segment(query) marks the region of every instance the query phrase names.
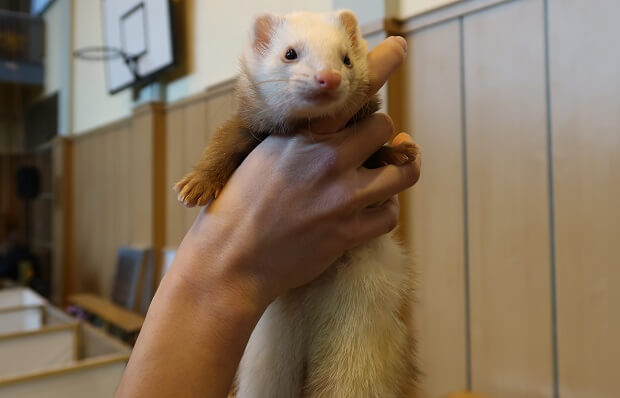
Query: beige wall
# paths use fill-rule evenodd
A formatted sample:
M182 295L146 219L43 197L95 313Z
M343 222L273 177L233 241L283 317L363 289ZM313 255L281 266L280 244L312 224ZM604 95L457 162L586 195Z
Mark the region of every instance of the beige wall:
M70 52L71 30L71 14L72 0L55 0L46 10L43 14L45 25L45 59L43 96L59 92L58 129L60 135L68 135L71 131L71 81L72 59Z
M165 197L166 220L165 247L176 248L195 219L199 210L198 208L187 209L178 202L176 193L171 189L182 177L190 171L199 158L210 137L221 123L230 116L233 110L234 98L232 87L230 84L195 97L190 100L179 102L168 107L166 125L166 133L165 148L166 152Z
M389 16L400 18L408 18L418 14L422 13L453 3L458 2L463 0L404 0L396 1L386 0L386 11Z
M82 135L72 140L72 207L71 224L72 246L70 285L66 288L70 292L90 291L108 296L111 290L116 264L117 249L122 245L129 245L154 248L158 254L162 246L164 226L163 193L163 167L166 158L162 155L165 123L164 106L157 104L148 104L135 109L130 117Z
M413 132L423 151L423 176L405 200L407 240L416 260L418 295L414 310L423 380L421 397L442 397L449 392L470 387L491 397L617 397L620 393L620 379L616 376L620 363L620 313L617 309L620 262L617 240L620 235L620 162L620 75L620 47L611 45L610 38L619 36L620 4L612 0L591 2L550 0L546 14L545 0L471 1L408 20L402 25L410 44L406 67L393 85L390 112L396 116L398 128Z
M620 48L614 45L614 38L620 37L620 4L614 0L599 0L586 3L579 0L549 0L550 71L554 182L555 196L558 333L560 392L562 397L616 397L620 395L620 381L617 371L620 367L620 313L618 306L620 299L620 192Z
M72 126L72 133L77 134L82 133L129 116L133 105L131 90L125 90L114 95L109 95L106 85L104 63L100 62L90 62L72 58L73 75L72 86L73 105L71 110ZM73 25L72 44L72 50L78 49L90 46L99 46L103 44L103 34L101 16L101 5L99 1L92 1L72 0L73 8L71 21Z
M64 43L61 31L63 28L62 21L63 3L68 5L68 1L57 1L52 3L42 16L45 22L45 58L44 85L43 94L47 95L59 89L61 85L60 78L60 59L63 55L63 47L68 43Z

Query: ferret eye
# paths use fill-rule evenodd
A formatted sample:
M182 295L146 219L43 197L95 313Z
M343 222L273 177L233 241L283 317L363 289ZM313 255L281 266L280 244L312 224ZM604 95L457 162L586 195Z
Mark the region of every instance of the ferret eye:
M289 48L285 54L285 59L288 60L293 60L297 59L298 56L296 52L293 48Z
M345 55L343 58L343 63L347 66L351 66L351 61L348 55Z

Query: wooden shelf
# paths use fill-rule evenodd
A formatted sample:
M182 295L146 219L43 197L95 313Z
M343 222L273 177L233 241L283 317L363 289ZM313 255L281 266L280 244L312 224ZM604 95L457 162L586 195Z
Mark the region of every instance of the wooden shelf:
M134 333L139 331L144 321L144 317L141 315L128 310L108 300L92 294L75 294L68 297L69 303L77 305L90 313L99 317L105 321L118 327L128 333Z

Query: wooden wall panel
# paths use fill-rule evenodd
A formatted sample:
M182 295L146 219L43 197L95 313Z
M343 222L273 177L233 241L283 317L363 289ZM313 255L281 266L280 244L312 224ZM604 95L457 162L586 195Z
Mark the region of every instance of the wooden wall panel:
M166 181L165 188L166 228L165 247L175 247L179 245L185 233L184 222L184 207L178 202L176 193L173 189L174 185L178 182L187 171L184 160L184 110L181 106L173 109L168 110L166 118L166 155L167 159L166 170Z
M166 204L166 231L165 246L169 248L175 248L179 245L187 231L191 226L200 210L199 208L186 209L178 202L172 188L185 174L189 172L199 159L211 136L220 125L234 112L234 97L232 87L228 86L216 88L213 92L188 101L173 105L167 108L166 152L168 159L166 170L166 190L165 194Z
M117 237L117 243L130 241L130 209L131 189L130 191L131 182L129 177L130 163L130 139L131 129L129 123L122 125L119 129L116 141L117 145L116 147L117 151L118 167L116 171L116 178L118 182L118 193L115 198L118 217L116 227Z
M65 215L70 213L66 203L65 178L67 171L65 165L70 162L68 145L69 141L62 138L55 140L52 150L52 180L53 197L52 220L52 248L51 257L52 271L51 300L57 305L63 305L65 285L64 277L67 273L68 267L68 261L65 244L67 237L65 234L66 224Z
M110 248L113 231L109 216L110 210L108 199L114 194L113 189L114 182L109 175L110 166L113 160L108 156L113 148L115 139L118 134L116 129L109 129L104 133L94 136L92 141L93 149L92 158L94 162L94 174L91 181L95 188L93 203L94 210L93 223L89 229L90 237L94 255L89 262L90 267L89 272L91 280L97 291L106 292L110 289L114 275L113 256L110 264Z
M620 308L620 45L620 4L615 0L600 0L585 2L578 0L549 0L549 33L555 203L559 373L560 396L564 398L590 397L609 398L620 396Z
M101 152L100 175L101 180L96 183L101 186L101 191L100 196L101 204L98 208L102 213L103 217L100 217L100 223L99 228L94 229L98 232L100 254L99 291L106 292L111 291L115 271L116 249L117 240L115 234L118 229L117 217L110 216L118 213L115 197L119 194L119 182L116 177L117 173L114 171L118 164L117 154L116 150L118 137L123 130L109 132L100 136L101 140L99 151Z
M103 221L106 216L103 212L102 206L103 202L102 197L107 182L103 180L103 169L105 160L102 151L103 144L107 135L111 133L108 129L107 131L94 135L88 144L89 148L89 162L90 164L88 177L90 189L87 187L89 199L90 214L88 216L90 223L87 230L88 238L88 245L90 256L88 262L84 264L87 272L86 279L87 286L89 290L101 291L105 285L101 271L106 272L102 256L104 254L103 247L103 243L105 239L102 234L102 229Z
M96 228L93 222L95 211L93 204L93 194L95 191L95 183L93 177L93 168L94 164L92 156L93 150L93 146L90 140L78 143L78 146L82 152L81 173L81 185L77 187L74 198L76 202L80 202L81 211L76 215L76 219L79 221L81 230L76 240L76 246L79 246L82 252L82 257L79 263L79 283L77 287L80 289L85 289L93 288L90 282L91 278L89 273L90 263L90 257L94 257L90 236L93 228Z
M120 245L133 244L149 244L150 240L146 241L132 241L134 226L137 221L132 215L133 207L148 206L152 201L152 193L148 192L144 195L138 196L131 190L137 177L130 172L131 165L136 163L130 157L141 148L135 149L130 146L144 146L149 144L138 141L149 137L139 134L132 140L130 136L131 125L128 120L103 127L97 131L76 138L72 141L73 159L72 177L73 181L72 192L73 209L72 218L72 241L73 259L71 292L88 291L108 295L111 289L116 265L116 251ZM148 178L149 174L140 174L140 178Z
M134 117L131 124L131 130L129 139L130 145L129 165L130 187L130 208L131 232L130 241L137 245L150 246L152 242L153 218L153 183L152 179L153 147L153 124L150 113L144 112L139 112Z
M544 32L543 4L541 0L524 0L508 3L464 18L464 38L468 197L471 309L472 382L474 390L502 398L551 397L553 384L552 367L549 218L547 167Z
M147 104L135 109L132 117L74 138L74 185L73 189L74 211L74 247L77 282L71 292L89 291L107 296L111 290L116 268L116 259L119 246L126 245L156 248L155 262L157 271L157 253L163 242L165 224L163 202L163 183L157 179L163 180L165 164L164 141L165 121L162 104Z
M422 179L409 193L410 200L407 223L409 227L408 245L411 249L416 273L416 297L414 312L420 365L424 374L419 397L442 397L451 392L466 389L465 288L463 180L461 133L460 62L459 21L452 21L408 36L409 52L405 66L406 80L406 97L400 100L406 104L408 111L403 113L405 130L413 134L415 141L422 147L423 167Z
M152 212L152 220L153 226L151 247L155 250L153 260L154 266L152 284L153 293L158 286L161 278L163 255L163 249L165 248L166 232L166 201L165 196L166 190L166 165L167 163L165 146L166 142L166 108L162 102L156 104L152 104L150 108L153 132L152 130L152 195L153 199Z
M190 171L200 158L203 151L206 146L209 135L207 128L207 101L197 101L185 107L183 113L185 127L183 141L184 147L183 149L184 157L183 161L184 169L183 175ZM183 209L183 236L193 223L200 210L200 207L186 208L177 202L179 206Z
M67 289L68 294L75 291L80 291L81 285L81 264L83 260L84 246L78 243L83 243L82 235L83 237L82 217L78 216L84 213L84 200L78 200L79 191L84 187L84 150L83 145L79 145L79 142L73 140L72 144L73 150L73 162L74 166L72 170L72 179L73 183L72 192L72 200L73 206L72 211L73 231L74 235L72 241L74 267L67 279L71 282Z

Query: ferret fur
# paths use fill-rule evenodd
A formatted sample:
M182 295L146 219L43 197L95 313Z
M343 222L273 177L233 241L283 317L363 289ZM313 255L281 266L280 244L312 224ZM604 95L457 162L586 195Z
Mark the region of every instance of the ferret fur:
M234 392L238 398L406 397L412 394L417 373L414 358L414 338L411 320L412 288L412 271L409 261L391 235L385 235L346 253L315 281L280 296L266 309L251 336L238 369ZM309 125L309 121L341 112L355 100L368 96L367 44L362 37L354 14L346 9L333 13L293 13L285 16L263 15L256 19L251 43L242 57L242 71L237 84L238 112L217 131L195 169L178 183L179 200L189 206L206 204L215 197L238 166L260 140L270 134L287 134ZM306 95L314 90L314 77L317 71L327 69L339 72L343 76L332 101L318 103ZM383 147L374 157L373 164L402 163L415 159L416 148L409 143L395 148ZM352 123L378 110L378 100L374 97L353 117ZM295 49L299 58L292 63L283 58L289 48ZM352 66L345 65L342 58L349 55Z

